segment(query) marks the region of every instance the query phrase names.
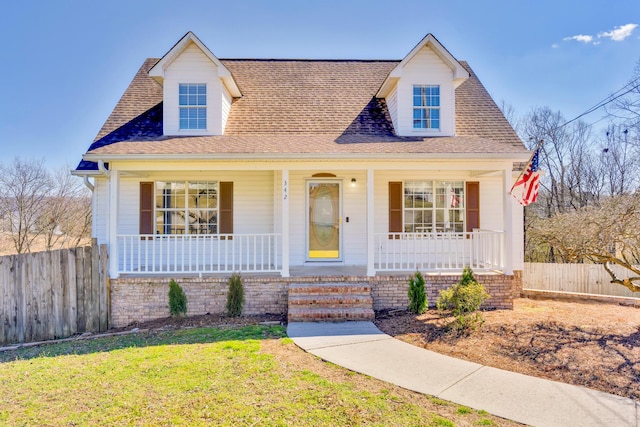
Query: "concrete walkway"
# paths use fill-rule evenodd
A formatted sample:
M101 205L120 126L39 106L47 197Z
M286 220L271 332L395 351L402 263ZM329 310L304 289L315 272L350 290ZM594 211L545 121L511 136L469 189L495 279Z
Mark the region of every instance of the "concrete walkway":
M299 347L325 360L354 371L359 372L402 387L497 415L508 419L535 426L621 426L640 427L640 402L585 388L523 375L453 358L429 351L395 339L383 333L372 322L310 323L289 323L287 333Z

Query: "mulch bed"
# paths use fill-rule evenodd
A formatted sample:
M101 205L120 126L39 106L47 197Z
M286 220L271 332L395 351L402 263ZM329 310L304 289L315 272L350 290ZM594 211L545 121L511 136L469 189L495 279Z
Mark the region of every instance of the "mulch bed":
M377 313L376 324L385 333L412 344L455 357L498 368L534 376L587 387L638 400L640 396L640 309L612 304L521 299L516 299L514 310L496 310L482 313L485 321L481 328L467 335L459 335L451 331L448 325L453 319L441 317L435 309L419 316L403 311L386 311Z

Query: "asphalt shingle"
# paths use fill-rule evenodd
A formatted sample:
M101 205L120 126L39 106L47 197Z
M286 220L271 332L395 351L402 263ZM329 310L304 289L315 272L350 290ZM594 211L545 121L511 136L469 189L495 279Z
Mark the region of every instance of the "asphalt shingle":
M233 101L224 136L167 137L162 135L162 87L148 75L148 71L159 59L151 58L145 61L88 150L92 154L130 155L143 154L225 154L296 153L300 154L443 153L507 153L520 154L526 152L524 145L467 63L460 62L470 72L470 78L456 89L456 137L409 138L395 135L385 100L374 96L389 73L401 61L345 60L287 60L227 59L221 61L231 72L244 96ZM82 161L77 169L96 169L92 162Z

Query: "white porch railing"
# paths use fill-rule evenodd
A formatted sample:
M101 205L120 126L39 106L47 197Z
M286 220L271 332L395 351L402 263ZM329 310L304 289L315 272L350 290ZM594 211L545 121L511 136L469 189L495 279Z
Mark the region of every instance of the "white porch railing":
M149 274L154 273L218 273L241 272L280 272L282 267L281 253L282 234L218 234L214 235L118 235L118 259L119 273Z
M375 234L376 250L374 262L376 271L431 271L462 270L465 266L469 266L475 271L503 270L504 266L504 233L500 231L474 230L473 232L451 233L379 233Z

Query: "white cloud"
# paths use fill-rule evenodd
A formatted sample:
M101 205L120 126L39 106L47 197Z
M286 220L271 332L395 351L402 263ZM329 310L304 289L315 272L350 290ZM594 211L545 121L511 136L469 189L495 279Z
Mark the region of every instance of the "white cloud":
M607 32L603 32L598 34L598 38L605 37L609 37L613 41L622 41L631 35L635 28L638 27L638 24L630 24L632 23L616 27L612 30Z
M564 41L573 40L586 43L590 43L593 39L593 36L589 35L578 34L580 35L575 35L570 37L566 37L563 39Z
M553 43L551 47L555 49L559 48L559 44L555 43Z

